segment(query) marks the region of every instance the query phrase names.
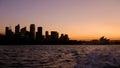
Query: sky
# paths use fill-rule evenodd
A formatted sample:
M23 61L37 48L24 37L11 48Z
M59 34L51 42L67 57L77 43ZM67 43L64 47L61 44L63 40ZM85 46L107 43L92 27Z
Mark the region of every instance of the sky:
M4 33L5 29L3 29L7 26L13 27L12 28L14 32L14 27L18 24L22 25L21 26L21 28L26 26L28 31L29 31L29 28L30 24L35 24L37 29L38 26L42 26L43 28L43 32L48 31L57 31L60 33L58 34L64 33L68 34L70 38L71 39L82 40L86 40L97 39L101 37L102 36L104 36L108 38L113 40L118 39L120 39L120 0L0 0L0 33Z

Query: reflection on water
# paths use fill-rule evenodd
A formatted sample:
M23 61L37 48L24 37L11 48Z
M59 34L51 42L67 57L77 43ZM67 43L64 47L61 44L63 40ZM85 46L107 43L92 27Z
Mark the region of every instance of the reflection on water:
M120 68L120 51L119 46L114 46L100 45L92 46L94 45L86 46L82 45L78 46L74 45L65 45L67 46L62 45L56 46L57 45L50 46L52 45L43 45L41 46L37 45L33 45L27 46L21 45L23 46L0 46L0 68L108 68L112 67L113 68Z

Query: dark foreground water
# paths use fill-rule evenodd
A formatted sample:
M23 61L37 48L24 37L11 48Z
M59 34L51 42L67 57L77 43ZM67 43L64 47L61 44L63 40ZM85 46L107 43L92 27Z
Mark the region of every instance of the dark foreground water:
M36 45L32 45L26 46L23 45L19 46L0 46L0 68L120 68L120 46L118 45L85 45L41 45L43 46Z

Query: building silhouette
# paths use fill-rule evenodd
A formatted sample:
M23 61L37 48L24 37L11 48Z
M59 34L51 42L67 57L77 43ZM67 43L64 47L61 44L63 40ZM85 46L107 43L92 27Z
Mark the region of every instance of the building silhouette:
M26 27L22 28L21 29L20 36L24 38L26 37Z
M68 41L69 39L68 35L67 34L63 35L65 34L61 34L60 39L60 41Z
M31 24L30 27L30 40L32 41L33 40L34 42L35 38L35 24Z
M5 44L13 43L14 39L14 33L13 33L11 28L10 27L6 27L5 30L5 38L7 43Z
M59 39L60 43L67 44L69 40L69 38L67 34L61 34L61 35Z
M42 42L44 39L44 37L42 31L42 27L38 27L37 30L36 35L36 39L38 42Z
M6 27L5 30L5 36L8 38L12 38L13 37L13 33L11 28L10 27Z
M20 26L19 23L16 27L15 25L15 35L19 35L20 31Z
M59 39L59 35L57 31L51 31L51 42L56 42L57 43Z
M65 34L65 41L69 41L69 39L68 34Z
M0 42L2 42L2 44L9 44L7 45L12 44L101 44L99 45L104 44L102 45L107 44L119 44L120 42L120 41L116 41L112 42L108 39L104 37L105 36L100 37L100 39L88 41L84 41L70 40L68 34L61 34L60 38L59 35L60 34L56 31L51 31L51 33L50 35L48 31L45 32L45 35L43 35L43 28L41 27L37 27L37 32L35 32L35 24L30 24L30 32L29 30L28 32L26 27L24 27L20 29L20 25L19 24L15 26L15 32L14 34L11 28L12 27L5 27L5 35L0 35Z
M27 38L26 31L27 33L26 27L22 27L24 28L21 28L20 36L19 39L21 44L25 44L27 40L26 36ZM19 41L18 40L18 42L19 42Z
M102 44L109 44L109 41L111 41L103 36L99 39L99 43Z
M10 36L11 32L11 31L10 27L6 27L5 30L5 36Z
M19 24L15 26L15 35L14 38L15 36L14 40L15 38L15 43L20 43L20 25Z
M46 31L45 34L45 40L48 41L50 40L50 36L48 31Z

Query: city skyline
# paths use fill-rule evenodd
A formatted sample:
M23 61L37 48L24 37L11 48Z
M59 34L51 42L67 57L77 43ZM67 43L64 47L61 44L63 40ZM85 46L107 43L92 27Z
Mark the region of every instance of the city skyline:
M37 27L37 31L35 31L36 27L35 24L30 24L29 28L30 27L29 31L25 29L28 27L24 27L21 28L20 24L19 24L14 27L15 29L13 33L13 29L12 31L11 27L7 27L6 25L5 30L5 35L1 35L0 33L0 41L1 43L0 44L6 44L4 45L12 44L16 45L14 44L26 44L24 45L28 44L26 45L30 44L28 45L34 44L38 44L36 45L41 44L70 44L74 42L75 41L69 40L69 38L68 34L59 34L59 32L55 31L50 31L50 33L47 31L45 31L45 35L43 35L43 29L40 25L40 27Z
M74 0L76 1L71 0L67 1L68 0L34 0L36 1L30 0L8 0L0 0L0 10L1 8L0 17L0 33L4 33L5 31L4 27L9 26L11 26L14 31L14 29L13 27L20 23L21 27L29 27L31 23L36 24L36 27L40 26L44 27L43 31L45 35L45 30L49 31L53 30L57 31L61 34L62 32L65 33L69 34L70 39L81 40L86 40L97 39L102 36L104 36L112 40L116 40L116 39L120 40L120 35L119 28L120 30L119 24L120 26L120 19L119 21L120 15L120 10L119 5L120 7L120 2L117 0L96 0L98 1L92 0ZM26 29L29 30L29 28ZM37 27L36 30L37 32Z
M93 44L100 45L100 44L104 45L109 44L119 44L120 42L119 40L113 41L103 36L98 39L93 39L89 41L81 40L72 40L70 39L68 34L59 34L59 32L57 31L50 31L50 34L49 31L45 31L45 35L43 35L43 28L41 26L37 27L37 31L35 31L36 27L36 25L34 24L30 24L29 32L27 29L27 27L22 27L22 29L19 23L18 25L14 26L15 30L13 30L16 32L13 32L12 28L11 30L11 27L7 27L6 25L5 30L5 35L0 34L0 43L1 41L0 46L1 44L6 45L10 44L17 45L15 44L20 45L24 45L22 44L27 45L42 45L44 44L49 45L54 44L59 45L57 44L61 45L62 44L66 45L70 44L68 45L74 44L78 45L78 44L80 45L85 44L83 45L87 44L85 45Z

